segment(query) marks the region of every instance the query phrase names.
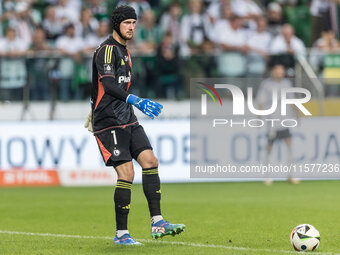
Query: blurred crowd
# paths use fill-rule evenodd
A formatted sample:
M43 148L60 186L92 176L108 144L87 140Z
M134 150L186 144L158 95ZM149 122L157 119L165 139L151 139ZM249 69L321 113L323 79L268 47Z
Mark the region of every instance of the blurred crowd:
M196 76L236 76L251 75L260 76L264 74L269 63L281 62L293 76L294 68L294 57L299 54L305 55L310 46L317 57L310 59L316 71L323 68L323 56L340 52L339 35L339 10L340 0L193 0L186 1L156 0L121 0L117 1L91 0L0 0L0 88L5 89L0 100L9 97L9 93L20 98L21 88L30 83L31 99L46 100L50 97L51 84L57 83L58 97L62 100L83 99L88 96L88 86L83 85L91 80L91 55L94 49L112 32L110 28L110 13L116 5L127 4L136 9L138 22L134 39L128 46L137 66L134 70L134 82L139 90L147 96L157 96L171 98L185 97L187 93L184 84L186 78ZM25 61L18 57L28 57Z

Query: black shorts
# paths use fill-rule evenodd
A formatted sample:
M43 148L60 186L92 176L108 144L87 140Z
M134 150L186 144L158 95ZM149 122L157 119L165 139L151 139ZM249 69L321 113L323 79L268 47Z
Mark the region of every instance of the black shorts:
M279 130L274 133L275 134L270 134L268 133L267 135L268 139L268 143L270 144L274 143L275 140L278 140L290 138L291 136L290 130L287 128L288 129Z
M113 166L115 167L123 163L131 161L133 159L137 159L138 155L143 151L149 149L153 149L146 134L142 126L138 124L132 126L128 126L124 128L117 128L109 130L104 131L96 134L96 139L102 156L105 162L106 166Z

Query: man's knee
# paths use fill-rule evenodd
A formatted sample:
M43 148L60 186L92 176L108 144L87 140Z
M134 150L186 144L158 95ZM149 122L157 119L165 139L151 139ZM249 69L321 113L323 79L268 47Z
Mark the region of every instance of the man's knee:
M141 168L147 168L158 167L158 161L153 152L151 151L153 150L146 150L142 152L141 152L137 159L138 163L143 167Z
M145 158L143 164L143 168L159 167L158 166L158 160L153 154L151 155L150 156Z
M153 155L149 160L147 163L151 166L149 167L158 167L158 159Z

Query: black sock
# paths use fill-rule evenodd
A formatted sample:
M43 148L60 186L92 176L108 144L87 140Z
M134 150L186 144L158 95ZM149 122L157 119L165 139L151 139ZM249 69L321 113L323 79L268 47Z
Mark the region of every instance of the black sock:
M152 217L157 215L161 215L160 204L161 196L160 183L160 179L158 173L158 167L152 167L154 168L150 168L142 169L142 176L143 190L148 202L149 209L151 218Z
M114 196L115 207L116 219L116 229L119 230L127 230L127 220L130 207L131 195L131 188L132 182L131 182L124 180L118 180L117 183Z

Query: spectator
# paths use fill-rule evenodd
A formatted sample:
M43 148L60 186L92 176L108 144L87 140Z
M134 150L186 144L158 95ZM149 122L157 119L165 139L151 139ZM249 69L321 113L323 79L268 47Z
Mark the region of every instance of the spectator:
M61 19L57 18L56 13L56 7L54 6L48 6L45 11L45 17L42 23L43 28L45 31L46 35L46 39L51 41L51 42L55 40L62 34L63 30L63 23Z
M17 34L16 32L18 38L24 43L28 46L29 46L32 40L33 32L33 31L35 24L33 19L31 15L32 13L31 7L30 7L29 3L25 2L17 2L14 7L14 12L10 13L12 14L8 16L8 25L16 29Z
M90 8L83 8L81 12L80 20L81 21L77 23L76 28L76 32L77 36L84 38L91 34L95 34L97 29L98 29L99 24L97 20L93 17L92 12Z
M332 26L331 25L331 19L330 10L331 4L329 0L312 0L311 3L310 8L310 12L312 17L311 22L311 27L312 31L311 38L312 42L314 42L320 37L322 30L327 30L325 31L331 30Z
M60 53L66 56L74 58L74 60L79 60L79 54L82 50L83 46L83 42L81 38L76 36L75 31L75 26L72 24L70 24L65 27L65 34L59 38L58 39L56 45L57 49L61 52Z
M38 54L50 53L52 52L52 48L50 46L46 41L46 34L43 28L41 27L37 27L33 35L33 39L31 44L29 48L29 53L34 54Z
M80 0L69 0L67 4L67 7L72 9L78 13L78 14L77 18L79 19L81 13L82 7L82 1ZM34 0L32 1L36 1L38 0Z
M16 3L14 1L8 0L4 0L0 2L0 37L2 36L5 29L6 28L8 27L9 20L15 17L15 7Z
M225 4L224 6L223 4L222 14L221 18L217 19L213 27L213 31L214 31L212 38L216 41L220 35L220 32L226 30L230 29L230 20L233 15L231 7L229 5Z
M319 72L322 71L324 63L324 57L329 54L338 53L340 52L340 45L336 38L334 31L330 30L331 31L323 31L320 38L316 40L311 51L309 56L309 60L314 69L315 70Z
M182 10L181 5L176 1L177 2L172 2L169 7L169 10L162 15L160 21L160 26L164 34L168 32L170 32L175 44L176 43L179 44L181 40L180 15L181 17Z
M257 19L257 30L249 37L248 41L249 53L247 57L247 71L250 76L262 76L266 71L267 61L269 57L269 51L270 45L272 38L271 34L267 30L267 21L265 17L261 17Z
M225 7L230 7L230 0L215 0L210 3L206 11L207 15L208 14L210 21L211 24L215 24L216 21L222 18L223 18L225 9Z
M289 24L285 24L281 30L281 34L274 38L270 48L271 57L270 61L270 65L280 64L284 66L287 70L287 74L289 77L293 77L295 72L295 57L298 55L306 55L306 49L303 41L295 36L293 27Z
M300 54L304 54L306 53L306 49L304 43L298 38L294 35L294 30L292 26L288 24L286 24L282 27L281 32L281 34L275 37L271 45L270 49L270 53L274 55L284 54L295 55Z
M158 94L157 92L158 96L163 97L169 98L173 99L179 96L180 92L182 92L181 81L179 76L180 68L179 49L178 45L174 44L171 32L169 31L164 35L163 39L158 48L157 53L157 67L159 75Z
M18 38L16 31L13 27L8 27L4 38L0 38L0 56L3 57L16 57L23 56L26 52L28 48L27 46L28 45L21 42L20 38Z
M243 18L248 19L255 19L262 15L262 11L258 5L252 0L231 0L231 7L234 14Z
M223 50L226 51L231 51L243 53L247 53L249 49L247 45L247 39L246 34L244 30L242 30L242 18L235 15L231 17L230 22L230 28L225 30L220 31L216 31L214 32L219 34L218 35L217 41L220 45Z
M108 9L108 2L110 2L111 1L97 0L87 0L85 4L85 6L86 6L91 9L93 16L99 21L104 20L109 18L110 12Z
M143 54L150 54L155 53L156 50L161 40L162 35L161 30L155 22L155 16L153 10L149 10L144 12L142 19L142 24L140 24L137 31L136 42L138 50Z
M268 32L267 31L267 20L263 17L261 17L257 19L257 31L249 37L248 41L248 45L251 52L256 53L262 56L263 57L267 57L269 52L269 49L272 37L270 33Z
M295 30L295 34L302 40L303 40L306 45L309 46L311 45L310 38L311 27L310 24L310 16L309 7L305 4L299 4L297 0L290 0L287 2L289 3L284 6L284 15L286 22L287 23L291 24L294 28Z
M234 14L243 18L243 22L244 26L252 30L256 30L256 24L254 20L255 20L262 15L262 11L256 3L252 0L231 0L231 7L232 11Z
M108 22L103 20L99 24L99 26L95 34L88 34L85 38L84 44L85 46L85 51L88 53L93 52L94 49L103 41L109 36L109 24Z
M221 31L214 31L217 35L216 41L220 47L222 51L217 60L217 64L218 70L219 75L229 77L239 77L244 75L246 71L246 59L244 55L248 53L249 49L247 42L247 35L246 31L242 29L242 18L233 14L230 20L230 27L226 29L222 29Z
M268 32L272 34L272 36L276 36L280 33L281 27L282 27L284 23L283 19L283 15L281 6L278 3L274 2L273 2L268 5L268 14L267 12L268 20Z
M47 44L46 39L45 31L41 27L37 27L33 36L33 40L30 46L30 53L34 54L34 58L28 60L28 68L30 75L29 83L30 85L30 98L33 100L48 100L50 96L50 89L48 77L49 65L52 61L51 61L43 55L52 51L51 47Z
M74 24L68 24L65 29L65 35L59 37L56 43L57 48L64 58L61 59L59 64L60 76L60 99L63 101L67 101L71 99L72 89L72 79L76 70L76 63L80 63L82 59L81 56L81 52L83 49L84 45L83 41L80 37L76 37ZM78 89L75 90L78 91Z
M209 19L207 15L203 14L203 6L201 0L189 0L189 14L183 16L181 23L181 36L183 41L182 50L182 54L186 55L195 54L199 51L202 44L206 38L210 38L209 33L210 30Z
M75 23L80 20L79 19L80 14L78 10L73 8L72 9L72 5L69 5L69 0L59 0L58 3L58 5L56 7L56 15L57 19L61 20L64 25L71 23Z
M334 31L330 30L328 31L324 31L321 33L321 37L314 43L313 47L325 53L335 53L340 51L340 45L336 38Z
M26 85L27 73L25 60L19 58L24 56L28 49L27 44L23 43L17 36L15 28L8 27L5 34L5 38L0 38L0 87L2 90L0 94L1 96L0 100L6 100L10 99L17 100L22 100L22 88Z
M200 66L203 77L216 77L218 76L217 67L216 56L215 58L216 49L215 44L211 41L207 39L203 42L201 49L202 49L201 54L201 55L196 58L195 59Z

